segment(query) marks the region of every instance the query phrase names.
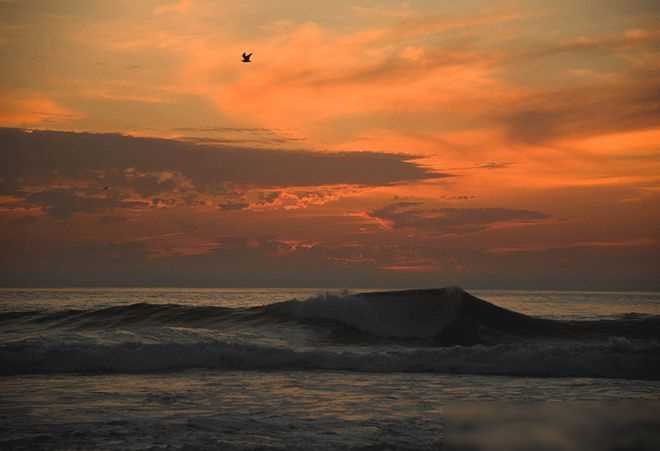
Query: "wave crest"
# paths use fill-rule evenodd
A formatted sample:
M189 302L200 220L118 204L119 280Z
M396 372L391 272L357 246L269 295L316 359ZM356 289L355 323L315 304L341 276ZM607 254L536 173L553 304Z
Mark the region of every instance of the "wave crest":
M351 295L334 295L328 294L301 301L294 300L265 307L268 311L300 320L329 320L338 322L373 335L396 338L428 338L437 336L449 325L457 319L466 293L459 288L452 287L432 292L428 291L421 295L408 291L397 292L367 293Z

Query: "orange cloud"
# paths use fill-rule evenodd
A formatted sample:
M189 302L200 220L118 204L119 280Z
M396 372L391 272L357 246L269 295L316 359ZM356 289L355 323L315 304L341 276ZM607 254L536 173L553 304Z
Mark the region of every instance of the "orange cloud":
M423 273L436 272L440 270L441 266L433 261L423 260L414 260L412 261L408 261L390 264L381 266L381 269L388 271L399 272L406 272Z
M660 244L659 240L643 238L641 239L636 239L613 241L584 241L560 244L556 245L542 245L518 247L502 247L490 249L489 252L495 254L531 253L534 252L544 252L554 250L561 250L581 248L621 248L640 247L645 248L656 247Z
M237 121L296 131L309 138L318 146L335 145L343 132L333 121L351 119L353 129L371 129L370 114L404 114L410 112L440 113L449 115L474 114L520 97L526 91L494 79L491 68L494 58L468 48L437 47L419 39L460 26L512 19L500 16L476 19L462 23L433 20L422 20L404 24L390 29L372 28L346 34L341 34L312 22L302 24L244 43L240 47L221 36L214 36L213 45L205 39L186 39L175 44L184 61L180 82L172 89L210 98L220 111ZM241 66L237 56L245 50L254 51L253 63ZM329 128L334 130L335 137L328 133Z
M180 0L175 2L170 2L159 5L154 9L154 15L160 15L170 13L184 14L188 12L192 3L192 0Z
M0 125L8 127L26 127L38 125L51 125L63 122L68 122L75 119L81 118L82 114L71 109L60 105L53 100L41 94L37 93L19 94L5 91L2 95L3 101L0 105Z

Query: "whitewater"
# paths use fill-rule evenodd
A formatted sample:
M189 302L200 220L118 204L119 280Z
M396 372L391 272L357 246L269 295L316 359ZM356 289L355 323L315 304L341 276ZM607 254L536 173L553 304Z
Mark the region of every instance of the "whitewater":
M469 401L625 401L616 411L657 418L660 395L660 293L481 291L450 287L440 289L391 291L368 289L344 291L309 289L81 289L0 289L0 428L12 432L0 438L1 449L285 449L437 449L444 438L453 403ZM595 431L606 433L613 419L599 414L589 420ZM543 407L533 415L556 415ZM592 409L581 403L572 410Z

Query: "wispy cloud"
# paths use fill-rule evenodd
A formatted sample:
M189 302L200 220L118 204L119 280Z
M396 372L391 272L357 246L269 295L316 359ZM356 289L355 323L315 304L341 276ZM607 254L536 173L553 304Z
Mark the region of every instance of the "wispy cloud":
M420 202L398 202L370 212L370 216L386 222L393 228L405 228L442 234L460 234L477 232L502 223L533 224L550 216L540 212L527 210L499 208L424 208Z
M502 113L500 119L507 129L511 139L519 142L531 144L570 138L582 138L610 133L647 129L660 127L660 83L654 71L631 71L612 81L597 83L579 87L550 90L530 96L525 100L509 106L509 110Z
M2 93L3 101L0 107L0 123L4 126L16 126L20 127L39 126L51 126L58 123L68 123L73 120L81 118L83 114L72 109L61 105L54 100L42 94L34 92L18 93L6 92Z
M172 2L171 1L163 3L155 7L154 12L155 15L161 15L165 14L172 13L184 14L188 12L192 4L192 0L180 0Z
M498 247L490 249L489 252L495 254L541 253L552 251L557 251L584 248L630 248L639 247L643 248L658 247L660 243L657 239L643 238L641 239L601 241L581 241L551 245L538 245L515 247Z

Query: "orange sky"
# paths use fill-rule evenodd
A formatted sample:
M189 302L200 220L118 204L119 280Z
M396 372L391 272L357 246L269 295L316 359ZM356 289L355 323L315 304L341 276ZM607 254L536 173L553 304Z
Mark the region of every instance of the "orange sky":
M616 289L660 289L660 6L649 0L587 2L524 0L446 2L430 1L336 1L321 5L300 0L271 2L194 0L164 1L0 0L0 154L4 160L0 177L1 285L146 285L378 287L459 284L469 287ZM242 51L254 52L252 64L240 63Z

